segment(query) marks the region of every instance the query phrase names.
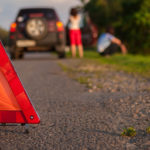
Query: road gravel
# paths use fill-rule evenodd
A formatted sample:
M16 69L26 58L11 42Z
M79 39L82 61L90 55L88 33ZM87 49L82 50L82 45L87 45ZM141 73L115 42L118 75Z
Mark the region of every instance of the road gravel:
M29 54L22 60L12 61L20 78L27 92L31 99L33 104L41 118L41 123L38 125L31 125L29 129L31 133L27 134L24 133L24 127L20 126L12 126L4 127L0 126L0 150L150 150L150 135L146 134L145 130L150 124L150 93L148 89L150 81L140 80L124 73L114 72L112 74L120 78L123 77L123 81L115 83L111 82L109 71L108 79L105 78L106 83L102 79L101 83L105 83L105 87L111 86L114 84L123 85L117 90L113 91L110 89L103 89L91 93L90 94L85 86L70 78L62 70L59 66L60 61L54 56L47 54ZM137 135L132 138L119 136L124 128L129 126L134 126L137 131ZM76 60L61 60L62 62L69 63ZM141 90L144 85L145 90Z

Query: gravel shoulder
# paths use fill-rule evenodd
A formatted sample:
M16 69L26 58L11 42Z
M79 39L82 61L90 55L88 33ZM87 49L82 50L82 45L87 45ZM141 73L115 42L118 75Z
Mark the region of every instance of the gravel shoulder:
M66 75L75 80L81 83L85 88L85 93L89 93L89 95L94 98L90 101L94 104L93 109L100 111L99 112L93 122L99 123L99 126L97 126L92 130L102 132L104 137L109 144L106 147L108 146L108 150L112 148L111 142L115 141L119 144L114 145L114 149L129 149L150 149L150 145L149 138L150 140L150 135L146 134L146 128L150 126L150 81L137 75L130 75L122 71L117 71L112 68L108 65L98 65L94 62L85 60L70 60L64 61L60 63L63 65L59 65L63 68L64 66L68 69L65 69ZM121 138L120 135L123 130L123 129L130 127L135 127L137 136L131 138L125 137ZM107 139L108 134L111 135L110 144Z
M150 81L142 78L133 76L119 71L115 71L107 66L97 66L91 67L91 70L100 70L95 72L91 71L87 72L87 68L88 63L81 65L80 60L67 59L63 60L52 59L48 57L47 59L26 59L13 62L18 73L33 103L41 118L41 123L38 125L30 125L30 133L27 135L23 133L24 128L20 126L16 127L0 127L0 150L77 150L144 150L150 150L150 135L146 134L145 130L150 124ZM137 130L137 135L131 138L127 137L123 137L120 135L124 128L128 127L132 126ZM88 76L90 82L92 85L87 82L83 85L76 80L82 76ZM60 64L62 64L71 68L72 73L66 71L64 72ZM73 70L79 68L77 72L72 71ZM95 67L99 67L99 69L95 69Z

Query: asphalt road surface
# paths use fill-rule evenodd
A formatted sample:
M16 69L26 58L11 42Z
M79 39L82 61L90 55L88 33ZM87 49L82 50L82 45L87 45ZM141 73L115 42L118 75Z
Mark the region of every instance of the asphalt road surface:
M33 104L37 111L40 116L41 122L39 125L31 125L29 129L31 133L27 134L24 133L24 127L20 126L14 126L4 127L0 126L0 150L106 150L114 150L137 149L133 145L129 143L129 139L120 136L120 130L109 127L109 124L116 122L111 122L111 118L107 123L106 118L109 119L109 116L105 116L102 112L106 113L106 111L102 109L106 106L99 102L105 97L101 97L100 93L91 94L85 90L85 88L77 82L69 78L61 69L58 64L58 59L54 56L46 53L44 54L27 54L23 60L19 60L13 61L15 68L18 73L27 92L30 97Z

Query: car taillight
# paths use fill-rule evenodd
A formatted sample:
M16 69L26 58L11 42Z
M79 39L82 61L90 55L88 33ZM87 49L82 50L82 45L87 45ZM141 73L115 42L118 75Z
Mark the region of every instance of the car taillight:
M63 23L59 21L57 23L56 21L57 31L60 31L58 32L63 31L64 31Z
M10 28L10 32L15 32L16 30L17 24L16 23L12 23Z

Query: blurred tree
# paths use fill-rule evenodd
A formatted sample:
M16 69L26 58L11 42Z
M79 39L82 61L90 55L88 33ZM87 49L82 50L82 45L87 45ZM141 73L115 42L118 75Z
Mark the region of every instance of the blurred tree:
M8 31L0 27L0 40L4 43L2 44L7 45L8 43L7 44L8 38Z
M89 12L92 19L97 25L99 25L100 32L102 30L104 30L102 29L106 27L106 25L115 23L116 25L120 18L121 17L119 17L122 10L121 3L122 0L114 0L116 1L112 0L91 0L90 2L85 5L85 10L87 10ZM116 22L113 21L116 20Z
M120 30L122 34L123 36L124 34L123 40L124 39L128 42L130 47L130 51L134 53L138 52L141 53L150 53L150 1L148 0L132 0L129 2L124 0L123 5L122 3L123 11L122 16L123 19L121 23L122 23L122 29ZM121 28L121 25L120 26Z
M115 27L117 36L118 36L127 43L130 51L131 52L136 53L134 52L139 52L150 53L150 4L150 0L90 0L89 2L84 5L85 10L88 11L94 23L98 25L100 33L103 32L107 25L112 25Z

